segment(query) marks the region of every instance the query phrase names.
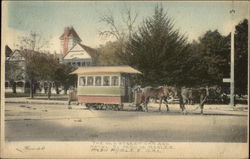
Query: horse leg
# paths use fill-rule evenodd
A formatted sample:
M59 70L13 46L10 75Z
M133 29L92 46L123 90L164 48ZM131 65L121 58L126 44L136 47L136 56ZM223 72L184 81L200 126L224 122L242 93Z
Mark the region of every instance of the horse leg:
M186 98L185 100L184 97L180 96L180 107L182 112L184 113L185 109Z
M161 97L160 99L159 103L160 101L159 106L159 110L161 113L161 109L162 99Z
M166 106L168 112L169 110L169 108L167 98L164 98L164 101L166 102Z
M183 104L183 114L186 115L187 111L186 112L185 104Z
M203 111L204 105L200 105L201 111L201 115L203 115Z
M187 99L182 98L180 105L182 110L182 112L185 116L186 112L185 104L187 104Z
M148 112L148 106L149 98L145 98L144 103L144 109L146 110L143 110Z
M68 101L68 109L72 109L71 102L70 98Z
M149 97L146 102L146 110L148 113L148 109Z
M201 95L200 98L200 103L201 115L203 115L203 111L205 102L206 102L207 96L204 97L204 95Z
M179 100L180 108L183 112L183 98L180 96Z

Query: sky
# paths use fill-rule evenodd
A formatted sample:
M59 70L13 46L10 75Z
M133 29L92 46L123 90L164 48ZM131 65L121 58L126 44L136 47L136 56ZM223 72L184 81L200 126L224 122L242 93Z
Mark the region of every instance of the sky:
M118 25L122 28L121 14L126 8L130 8L133 13L138 13L138 17L136 21L136 26L138 26L142 23L144 19L153 16L154 8L157 4L161 4L169 17L173 18L175 25L175 29L177 29L183 34L185 34L190 42L197 39L207 31L216 29L223 35L228 35L231 29L232 23L232 17L229 12L232 8L235 10L234 23L236 24L249 16L249 2L245 1L239 2L187 2L160 1L162 2L150 1L143 2L137 1L131 1L127 2L121 1L88 1L82 2L78 1L72 2L60 1L50 2L46 1L34 2L30 1L22 2L12 1L7 3L7 14L6 18L7 26L7 33L6 40L8 45L13 49L18 42L18 37L30 33L31 31L39 33L43 36L42 37L50 42L49 49L50 52L60 52L60 42L59 38L66 26L73 26L85 45L95 48L102 44L104 44L111 39L107 39L99 37L99 31L106 29L105 24L100 22L100 18L102 15L112 13Z

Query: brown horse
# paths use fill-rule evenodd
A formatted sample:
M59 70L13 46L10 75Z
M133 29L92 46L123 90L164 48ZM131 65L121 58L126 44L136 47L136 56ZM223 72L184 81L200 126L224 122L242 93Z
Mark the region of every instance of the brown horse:
M161 86L163 87L156 88L150 87L146 87L142 89L142 96L141 98L144 103L144 107L145 111L148 111L148 107L149 99L151 98L155 98L160 100L159 105L159 111L161 111L161 105L163 100L165 101L167 110L168 112L169 110L167 99L172 95L175 96L177 95L177 89L175 87L165 86Z
M186 113L185 103L186 104L190 104L187 102L191 100L198 99L199 101L199 105L201 110L201 114L203 114L204 105L208 100L209 97L212 98L212 96L217 96L217 98L221 98L222 101L222 91L221 87L217 86L210 86L212 87L205 86L207 87L190 88L182 87L178 92L178 96L180 100L180 106L183 112Z

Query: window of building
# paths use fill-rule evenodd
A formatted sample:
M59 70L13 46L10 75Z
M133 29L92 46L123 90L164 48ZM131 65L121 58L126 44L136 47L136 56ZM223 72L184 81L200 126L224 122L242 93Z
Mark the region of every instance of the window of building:
M24 85L25 84L21 81L19 82L17 82L17 87L23 87Z
M95 79L95 86L101 86L101 76L96 76Z
M76 65L81 66L81 63L79 62L76 63L78 64Z
M103 85L105 86L109 86L110 84L110 76L104 76L103 79Z
M82 66L85 66L85 62L82 62Z
M92 86L94 82L93 78L94 77L91 76L87 77L87 84L88 86Z
M79 80L79 86L85 86L86 84L86 77L80 77Z
M118 78L119 80L118 76L112 76L111 83L112 86L118 86L119 82Z
M5 82L5 87L7 88L9 86L9 82Z
M121 77L121 79L120 83L121 81L120 85L123 86L125 85L125 77Z

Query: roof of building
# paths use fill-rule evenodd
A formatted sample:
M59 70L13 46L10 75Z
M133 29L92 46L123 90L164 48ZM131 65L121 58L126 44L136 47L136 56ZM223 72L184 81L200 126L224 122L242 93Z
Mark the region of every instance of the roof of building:
M6 45L5 48L5 55L6 59L7 57L11 57L10 56L12 52L12 51L8 45Z
M60 38L61 40L65 38L66 37L72 37L80 40L81 42L81 39L77 33L76 33L75 29L71 26L72 27L65 27L64 29L64 33L60 36L59 40Z
M141 72L129 66L125 65L126 66L92 66L84 67L80 67L71 73L72 74L92 74L109 73L126 73L137 74L141 74Z
M67 56L68 53L73 50L73 48L77 45L82 46L80 47L84 49L82 50L84 50L92 57L90 58L95 58L97 55L97 50L88 46L78 43L72 47L67 53L67 54L64 55L63 58L66 56Z
M84 45L79 43L80 46L93 58L95 58L97 55L97 50L88 46Z

